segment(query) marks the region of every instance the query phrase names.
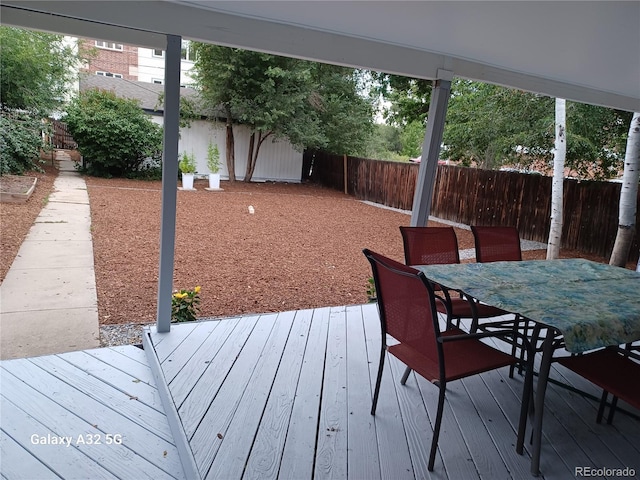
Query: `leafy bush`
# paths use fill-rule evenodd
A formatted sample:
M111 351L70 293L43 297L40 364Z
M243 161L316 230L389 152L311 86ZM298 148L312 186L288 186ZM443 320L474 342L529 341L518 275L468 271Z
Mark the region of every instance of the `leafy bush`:
M144 114L137 101L119 98L112 92L94 89L83 92L69 104L65 120L74 139L78 144L78 149L84 157L86 165L85 170L92 175L107 177L137 176L141 171L146 160L150 159L158 164L161 158L162 148L162 128L155 124Z
M190 154L186 152L183 152L180 158L179 163L179 168L182 173L196 173L196 162L194 153Z
M199 311L201 286L197 286L193 289L182 289L172 294L172 305L171 318L173 323L187 322L196 320Z
M207 165L211 173L218 173L220 166L220 156L218 146L219 145L215 144L209 143L208 147L207 158Z
M31 115L24 113L11 113L3 111L0 116L0 174L14 173L20 174L28 170L39 170L39 150L43 147L42 136L42 123Z

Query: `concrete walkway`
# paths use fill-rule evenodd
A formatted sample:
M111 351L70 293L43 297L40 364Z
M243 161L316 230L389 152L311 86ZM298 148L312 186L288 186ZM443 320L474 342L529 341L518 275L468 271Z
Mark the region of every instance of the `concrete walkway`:
M35 356L94 348L99 346L99 330L92 239L90 229L91 220L88 194L84 179L75 171L72 160L60 159L60 174L54 184L54 190L30 230L0 288L0 359Z

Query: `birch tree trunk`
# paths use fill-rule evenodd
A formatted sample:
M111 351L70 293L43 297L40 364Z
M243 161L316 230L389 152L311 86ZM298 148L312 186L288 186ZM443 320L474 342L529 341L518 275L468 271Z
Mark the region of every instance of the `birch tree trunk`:
M563 219L563 191L564 169L566 154L566 103L565 99L556 98L555 103L555 137L554 160L554 170L552 184L551 220L547 251L547 260L559 258L562 237Z
M640 113L635 111L631 123L626 146L622 184L619 207L619 223L615 242L609 264L624 267L628 258L635 230L638 185L640 174ZM637 268L640 269L640 260Z

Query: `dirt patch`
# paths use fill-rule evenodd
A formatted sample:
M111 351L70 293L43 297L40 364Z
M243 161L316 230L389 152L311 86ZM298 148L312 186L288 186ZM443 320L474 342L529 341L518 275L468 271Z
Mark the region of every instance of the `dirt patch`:
M41 210L53 188L53 184L59 171L50 165L43 166L44 172L26 172L25 177L37 178L36 188L30 198L24 203L0 203L0 282L4 279L23 241ZM1 182L9 188L23 189L26 182L16 181L9 181L5 184L8 177L3 176Z
M202 286L201 316L229 316L237 314L301 309L332 305L360 304L367 301L366 288L371 269L361 251L366 247L402 261L403 247L398 227L409 223L409 215L370 206L339 192L312 185L222 183L223 192L206 192L207 180L195 180L196 191L177 191L177 211L174 289ZM106 324L155 321L159 255L161 182L87 178L91 209L100 322ZM456 229L461 249L474 248L473 238L470 230ZM543 259L547 253L543 251L524 252L525 259ZM563 256L577 256L577 252L563 252Z

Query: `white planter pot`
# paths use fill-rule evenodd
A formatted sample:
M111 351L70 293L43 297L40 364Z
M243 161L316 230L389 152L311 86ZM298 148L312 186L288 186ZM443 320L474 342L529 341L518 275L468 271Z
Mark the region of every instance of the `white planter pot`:
M218 173L209 173L209 189L215 190L220 189L220 174Z
M191 190L193 189L194 179L194 174L192 173L183 173L182 176L182 188L185 190Z

